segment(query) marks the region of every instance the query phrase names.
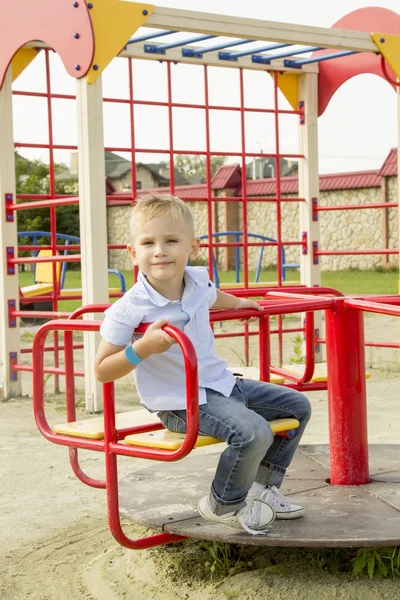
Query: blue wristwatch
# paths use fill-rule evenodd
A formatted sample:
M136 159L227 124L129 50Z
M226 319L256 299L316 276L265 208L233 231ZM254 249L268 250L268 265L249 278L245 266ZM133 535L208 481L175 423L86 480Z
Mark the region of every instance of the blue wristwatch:
M139 364L143 359L138 356L134 350L132 345L130 345L125 348L124 354L126 358L130 364L135 365Z

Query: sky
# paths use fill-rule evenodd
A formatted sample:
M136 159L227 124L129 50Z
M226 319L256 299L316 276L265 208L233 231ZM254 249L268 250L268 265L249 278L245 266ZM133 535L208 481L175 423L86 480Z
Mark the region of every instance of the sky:
M345 83L333 97L326 111L319 119L319 168L321 173L327 173L379 169L391 148L397 145L397 97L391 86L382 79L372 75L361 75ZM374 1L338 0L329 3L318 0L284 0L286 2L229 0L204 0L200 3L193 0L158 0L155 5L205 12L299 24L329 27L349 12L367 6L380 6L400 13L399 0ZM29 99L19 96L14 99L14 136L16 141L47 143L48 136L45 100ZM167 109L136 107L136 143L140 148L168 148L168 118ZM174 147L185 150L205 150L204 110L174 109ZM151 61L134 61L135 98L166 100L166 65ZM240 126L238 114L226 111L212 111L210 115L211 125L211 144L214 151L234 152L240 150ZM204 98L201 67L181 65L173 66L173 100L180 102L201 102ZM273 117L251 113L246 118L246 145L249 152L272 152L274 147ZM238 105L238 70L210 68L210 103ZM106 146L129 147L129 122L127 109L124 105L106 104L104 108ZM73 145L77 140L75 105L69 100L53 100L54 143ZM272 86L263 73L246 71L245 76L245 105L272 107ZM127 77L125 61L117 59L103 73L103 96L127 97ZM44 91L43 58L39 56L14 84L14 89ZM280 140L282 152L297 153L297 117L280 118ZM75 94L75 81L65 74L59 58L52 54L52 88L54 92ZM41 150L21 148L20 153L29 158L40 158L48 163L48 152ZM168 155L143 153L136 158L144 162L155 162L168 159ZM55 161L70 164L70 151L57 151ZM230 157L227 162L237 162L238 158ZM288 106L283 98L281 107ZM119 153L127 158L129 154Z

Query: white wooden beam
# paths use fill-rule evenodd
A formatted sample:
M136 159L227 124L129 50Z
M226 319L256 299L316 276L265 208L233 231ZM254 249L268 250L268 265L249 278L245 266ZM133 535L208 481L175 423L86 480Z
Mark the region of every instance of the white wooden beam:
M369 33L356 31L307 26L255 19L242 18L216 14L212 14L161 7L155 7L154 12L146 22L145 27L157 28L208 34L218 36L239 37L245 39L305 45L311 45L317 47L342 49L364 52L375 52L377 49Z
M20 340L19 320L15 318L15 326L10 327L9 318L9 301L14 301L17 309L19 296L18 279L18 266L14 267L14 274L9 274L7 267L7 247L13 248L17 257L17 231L16 212L13 216L13 220L7 220L5 198L7 194L11 194L14 202L16 189L15 178L15 161L13 131L12 93L11 86L12 82L11 69L9 69L0 94L0 236L1 259L0 264L0 287L1 291L0 298L0 385L2 386L0 399L7 399L21 393L20 376L11 373L10 364L10 353L16 353L19 358Z
M88 85L85 78L77 81L78 139L78 154L80 213L80 223L82 288L83 304L104 303L109 302L108 288L107 225L106 192L105 187L105 167L103 125L102 82L100 77L94 84ZM102 408L101 386L94 377L94 361L99 338L98 334L84 333L84 361L86 409L90 412L100 412Z
M301 278L301 283L310 286L321 286L321 278L320 265L313 262L313 243L320 243L319 221L313 221L313 198L319 198L318 146L318 76L314 74L305 74L299 77L299 101L304 102L304 123L299 125L299 153L304 155L304 159L299 160L299 197L304 198L306 202L300 202L299 208L300 224L300 235L307 234L307 254L300 254ZM314 326L321 336L322 318L321 312L316 312L314 316ZM322 362L323 358L321 345L316 355L317 362Z

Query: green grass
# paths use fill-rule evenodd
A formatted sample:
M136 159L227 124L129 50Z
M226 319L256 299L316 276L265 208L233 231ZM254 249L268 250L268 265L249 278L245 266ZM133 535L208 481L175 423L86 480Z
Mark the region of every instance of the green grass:
M369 271L350 270L346 271L322 272L322 286L337 289L343 293L350 294L398 294L398 287L399 275L397 271ZM65 288L81 288L81 271L68 270L66 275ZM81 305L80 300L64 300L59 302L59 310L69 312L73 311ZM260 282L276 282L276 269L261 271ZM223 272L219 273L221 284L235 283L235 271ZM21 272L19 276L19 283L22 287L33 284L33 273ZM299 270L287 270L286 279L295 283L300 283ZM125 278L127 289L133 284L132 271L122 271ZM109 274L109 287L119 287L119 281L117 275ZM255 272L249 272L249 282L255 281ZM243 280L243 273L241 273L241 280Z
M322 272L321 279L322 286L334 288L346 294L398 294L398 287L399 275L397 271L369 271L350 270L346 271L342 271ZM276 270L272 269L266 271L262 271L260 277L260 282L276 282L277 279ZM221 283L231 283L235 282L235 271L219 272ZM286 272L286 280L295 282L295 284L300 282L299 270L289 269ZM249 281L252 282L255 278L255 272L249 272ZM241 273L241 280L243 280L243 273Z
M65 288L76 288L81 289L81 272L77 270L67 270L65 281ZM61 300L58 305L58 310L64 312L71 312L82 305L81 300ZM34 283L33 272L21 272L19 275L19 283L20 287L31 285ZM120 287L119 278L114 274L109 274L109 286L118 288ZM132 271L122 271L125 278L127 289L131 287L133 280ZM112 298L110 302L114 302L116 299Z

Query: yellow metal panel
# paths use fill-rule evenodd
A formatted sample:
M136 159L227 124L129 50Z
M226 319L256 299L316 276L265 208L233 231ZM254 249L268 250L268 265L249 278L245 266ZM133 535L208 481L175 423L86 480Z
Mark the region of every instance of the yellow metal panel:
M28 286L22 287L21 290L22 296L26 298L39 296L51 294L53 290L52 284L42 283L39 283Z
M175 450L181 447L185 438L185 434L175 433L165 430L164 430L131 435L125 438L125 442L130 445L147 447L171 450ZM299 427L299 421L295 419L278 419L269 422L272 430L275 433L295 429ZM199 447L214 444L221 443L221 440L210 436L199 435L196 442L195 447Z
M176 433L165 430L158 431L150 432L140 434L136 434L125 437L125 442L130 445L170 450L175 450L181 447L185 438L185 434ZM214 444L221 443L221 440L208 436L204 436L200 435L197 440L195 447L204 446Z
M371 36L374 42L381 53L385 58L393 70L396 76L400 79L400 35L395 35L380 33L372 33Z
M90 11L94 33L95 41L95 51L93 64L87 75L87 80L89 84L94 83L102 72L107 66L121 51L131 37L153 13L154 7L148 4L137 3L120 0L94 0L93 7Z
M162 429L162 430L129 435L125 439L126 443L133 445L162 448L173 450L181 446L185 437L184 434L175 433ZM90 439L104 439L104 416L89 419L54 425L55 433L72 436ZM146 409L142 409L116 414L116 426L117 430L138 426L160 423L156 413L149 413ZM278 419L270 422L271 428L274 433L298 428L299 422L295 419ZM222 441L210 436L199 436L196 447L218 443Z
M13 83L25 69L34 59L39 53L35 48L21 48L14 56L11 63L12 67L12 77Z
M313 376L310 382L327 382L327 363L316 363ZM305 365L303 364L292 364L288 365L283 365L282 368L298 375L302 375L304 373ZM365 372L365 376L367 379L371 376L369 372Z
M85 420L77 421L55 425L54 429L55 433L91 439L104 439L104 417L100 416ZM150 413L146 409L142 409L116 414L116 429L123 429L135 426L151 424L159 422L159 420L155 413Z
M47 263L37 263L36 266L35 278L38 283L53 283L53 271L52 262ZM40 250L37 257L49 257L53 255L52 250ZM61 263L56 263L56 269L57 283L60 279L61 267Z
M280 90L286 98L294 110L298 110L298 75L291 73L283 72L285 73L279 73L277 77L277 83ZM274 73L270 73L273 78Z

